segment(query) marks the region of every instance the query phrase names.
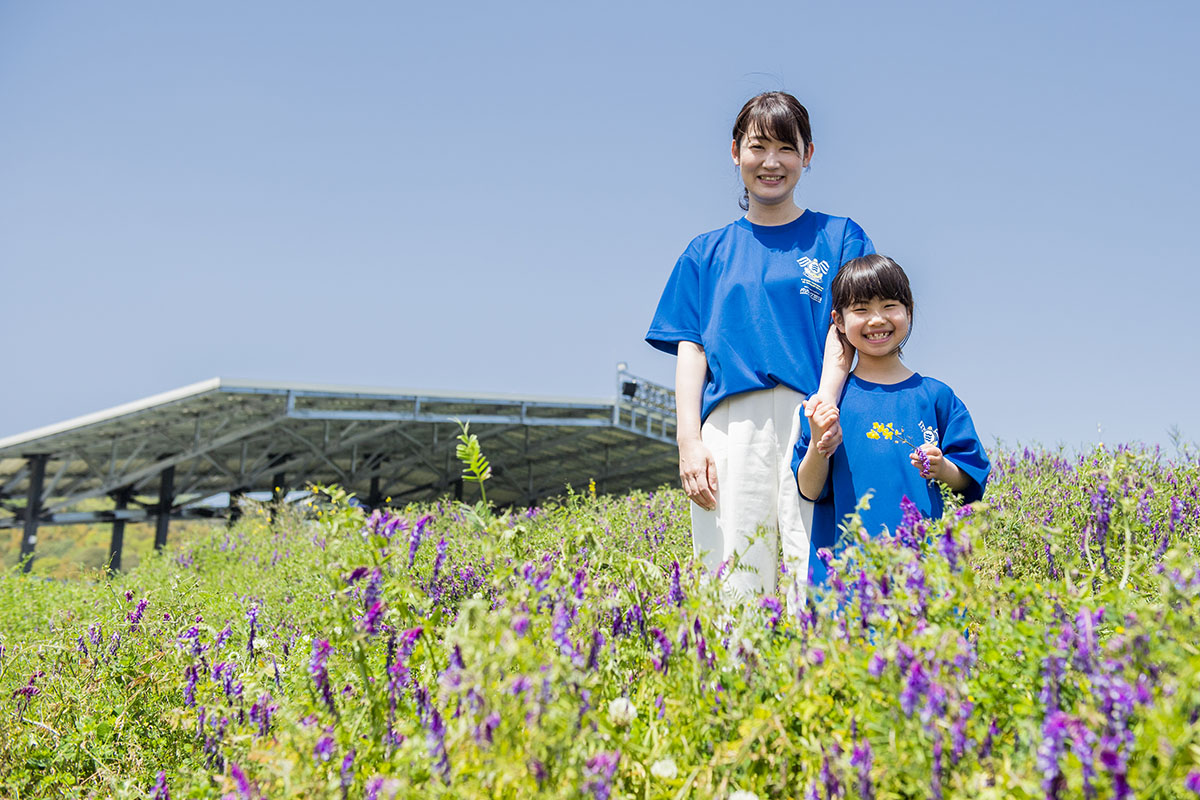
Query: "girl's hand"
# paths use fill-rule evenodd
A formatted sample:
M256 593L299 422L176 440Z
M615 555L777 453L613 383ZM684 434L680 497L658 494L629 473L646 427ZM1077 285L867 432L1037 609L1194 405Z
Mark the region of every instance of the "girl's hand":
M836 405L825 402L816 396L812 396L804 402L804 413L810 419L811 441L816 442L817 452L826 458L830 457L840 444L842 440L842 434L840 424L840 413Z
M683 490L692 501L706 510L715 510L717 502L717 477L715 463L710 451L699 438L681 440L679 444L680 460L680 476Z
M941 479L940 474L945 462L942 451L936 446L931 444L923 444L910 454L910 461L925 479Z

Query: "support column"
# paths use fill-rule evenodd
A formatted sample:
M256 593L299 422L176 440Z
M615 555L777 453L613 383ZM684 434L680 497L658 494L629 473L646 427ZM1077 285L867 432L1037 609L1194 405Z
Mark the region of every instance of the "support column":
M463 497L464 481L460 478L454 482L454 497L456 501L462 501Z
M379 475L371 478L369 491L367 499L367 504L373 511L382 505L383 500Z
M237 523L240 519L242 515L240 502L244 496L244 489L236 489L229 492L229 508L228 525L231 526Z
M25 512L25 521L20 553L23 572L27 573L31 571L34 549L37 539L38 524L42 509L42 494L46 464L49 458L49 454L36 454L29 457L30 481Z
M171 511L174 501L174 486L175 466L169 466L160 475L160 487L156 525L155 544L155 551L160 551L166 546Z
M132 492L132 487L123 487L112 494L114 502L114 509L118 514L113 521L107 571L111 574L121 571L123 540L126 522L119 513L127 509Z
M272 484L273 488L272 495L272 502L270 510L270 521L272 524L276 521L278 512L288 492L285 473L281 472L273 476Z

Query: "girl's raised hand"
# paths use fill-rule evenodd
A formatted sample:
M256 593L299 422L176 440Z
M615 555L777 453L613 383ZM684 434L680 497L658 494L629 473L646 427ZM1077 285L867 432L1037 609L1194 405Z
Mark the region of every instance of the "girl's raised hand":
M811 440L817 442L817 452L828 458L842 442L842 433L840 425L840 413L837 406L823 401L814 396L805 401L805 414L810 418Z

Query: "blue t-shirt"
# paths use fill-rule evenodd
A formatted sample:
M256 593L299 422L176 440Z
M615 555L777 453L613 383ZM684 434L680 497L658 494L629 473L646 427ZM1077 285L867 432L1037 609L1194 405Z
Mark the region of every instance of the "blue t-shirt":
M850 374L839 407L843 441L830 460L829 479L814 509L811 539L810 564L815 584L824 580L824 567L814 554L818 548L835 549L846 515L854 513L861 496L871 491L870 507L860 512L864 528L872 537L880 534L885 526L893 531L901 519L900 502L906 495L926 517L937 519L944 512L938 483L924 479L909 460L913 448L900 440L899 436L868 438L876 423L889 425L914 444L933 443L971 480L963 495L966 503L981 499L991 467L966 406L945 383L915 373L903 382L889 385L872 383ZM801 434L793 453L792 470L794 475L811 439L809 420L802 414Z
M849 260L874 252L874 246L861 227L851 220L807 210L793 222L778 226L759 226L743 218L723 228L695 237L677 262L662 295L645 340L658 349L676 355L679 341L695 342L704 347L708 366L701 407L702 421L725 397L782 384L808 396L818 388L831 307L830 284L838 269Z

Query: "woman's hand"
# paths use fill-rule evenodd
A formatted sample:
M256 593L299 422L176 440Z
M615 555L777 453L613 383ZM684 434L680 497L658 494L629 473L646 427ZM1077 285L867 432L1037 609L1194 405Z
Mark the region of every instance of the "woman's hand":
M706 510L715 510L717 502L717 479L715 463L710 451L698 437L679 440L680 464L680 476L683 490L692 501Z

